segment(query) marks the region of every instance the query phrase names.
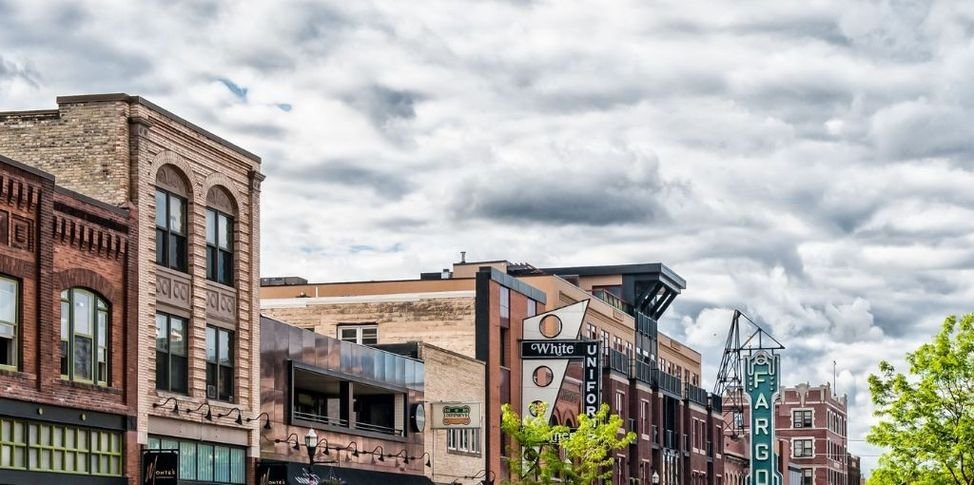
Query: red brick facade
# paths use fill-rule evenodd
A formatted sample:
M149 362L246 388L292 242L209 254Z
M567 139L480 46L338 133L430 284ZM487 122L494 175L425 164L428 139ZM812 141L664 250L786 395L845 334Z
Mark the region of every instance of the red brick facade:
M86 428L89 422L122 433L122 474L135 476L138 465L138 447L133 425L137 411L135 344L137 335L132 324L137 295L133 281L135 266L131 251L136 233L136 210L110 207L56 186L54 177L0 156L0 275L17 281L19 291L15 370L0 370L0 386L5 406L0 407L0 416L21 422L62 424ZM86 289L104 300L108 307L108 385L97 385L67 380L61 376L61 292L72 288ZM4 470L0 469L0 482L4 481Z

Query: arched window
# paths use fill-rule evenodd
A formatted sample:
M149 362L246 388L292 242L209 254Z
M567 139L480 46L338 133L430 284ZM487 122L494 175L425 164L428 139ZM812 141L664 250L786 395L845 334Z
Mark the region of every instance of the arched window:
M72 288L61 292L61 355L60 364L62 378L74 381L94 383L107 386L109 382L109 308L106 302L96 294L88 290L80 288Z
M168 165L164 165L158 170L157 177L155 202L156 224L156 264L184 272L188 271L188 257L187 238L188 232L187 209L187 197L189 192L181 175L175 169Z
M232 199L222 187L212 187L207 194L206 227L206 259L207 279L229 286L233 286L233 250L235 205Z

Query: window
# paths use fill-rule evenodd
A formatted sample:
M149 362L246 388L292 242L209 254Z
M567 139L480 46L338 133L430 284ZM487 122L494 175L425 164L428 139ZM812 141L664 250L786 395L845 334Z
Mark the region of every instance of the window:
M526 317L531 317L537 315L537 303L535 300L528 298L527 300Z
M616 414L622 415L625 408L623 407L625 399L625 395L622 391L617 391L615 395L615 408L614 410Z
M217 399L221 401L230 402L234 400L234 368L233 333L218 327L208 326L206 330L206 394L208 399Z
M16 280L0 276L0 368L16 370L18 366L18 358L17 354L18 346L18 284Z
M510 316L510 289L501 285L500 290L500 301L499 303L500 317L502 321L502 325L508 325Z
M187 320L171 315L163 313L157 313L156 318L156 389L186 394L187 390L188 363L187 358Z
M61 345L60 368L62 378L74 381L94 383L107 386L109 380L108 307L105 301L90 291L78 288L61 291Z
M207 208L206 215L206 261L207 279L226 285L233 285L233 254L232 250L233 236L233 220L231 216L211 208Z
M793 424L793 428L807 428L812 427L812 410L795 410L792 414Z
M122 476L122 439L120 433L111 431L95 430L84 428L3 418L0 423L0 469L12 469L89 475Z
M156 189L156 263L163 266L183 272L187 272L187 248L186 199L164 190Z
M597 329L594 324L588 323L586 325L587 330L586 337L587 338L591 340L597 340L598 338Z
M643 435L649 435L651 427L650 403L646 400L641 400L640 403L641 406L640 411L640 433Z
M246 453L244 448L231 447L213 443L180 440L164 437L150 436L148 442L148 449L167 449L178 450L179 456L179 480L200 481L217 484L244 484L246 480Z
M813 457L813 439L795 439L792 441L793 447L793 452L792 456L796 458L805 457Z
M377 324L368 324L366 325L338 325L338 338L344 341L351 342L363 345L378 345L377 332Z
M601 331L602 339L602 345L603 355L608 355L609 353L609 334L607 331L603 330Z
M480 429L449 429L447 432L447 450L453 452L457 452L479 454L481 453L480 444Z

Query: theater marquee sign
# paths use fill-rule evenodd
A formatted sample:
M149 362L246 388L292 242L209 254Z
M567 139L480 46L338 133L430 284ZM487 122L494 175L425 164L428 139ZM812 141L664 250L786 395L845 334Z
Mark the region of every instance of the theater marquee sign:
M524 413L534 415L539 403L547 404L544 419L549 420L560 390L563 386L568 366L571 361L582 361L584 370L581 394L583 412L591 416L597 412L601 402L601 377L600 342L592 340L579 340L580 329L588 306L588 299L525 319L523 323L523 339L521 343L522 375L522 409Z
M774 404L779 389L779 356L764 350L757 350L747 357L745 364L745 391L750 404L751 416L750 426L751 432L750 468L749 485L782 485L782 475L778 471L776 454L774 450L775 437Z

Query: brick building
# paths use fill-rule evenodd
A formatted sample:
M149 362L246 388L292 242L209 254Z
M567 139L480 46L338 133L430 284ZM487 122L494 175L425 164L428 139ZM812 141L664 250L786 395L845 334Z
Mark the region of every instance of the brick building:
M179 479L221 484L244 483L252 473L260 435L255 418L259 401L257 381L259 332L256 289L259 264L259 158L144 99L121 94L58 97L56 109L0 113L0 152L54 175L61 186L111 206L129 208L140 217L129 229L136 263L129 284L135 290L132 326L138 333L123 348L135 355L129 391L135 396L135 432L125 436L125 447L177 449L180 457ZM130 467L125 471L134 481L140 473ZM90 235L79 236L87 243Z
M137 210L107 205L61 187L53 176L0 155L0 390L0 483L60 484L69 483L100 485L133 483L124 479L138 469L135 422L138 401L136 373L136 263L134 256L137 228Z
M784 444L781 451L780 462L785 464L783 471L792 466L798 469L800 479L796 483L790 482L786 485L846 485L857 483L849 480L850 471L856 466L850 466L847 444L847 406L846 397L833 394L830 384L812 387L806 383L791 387L782 387L775 403L775 437ZM747 475L747 455L748 431L745 426L741 435L725 440L726 454L734 457L727 464L733 463L733 468L728 467L729 474L742 479ZM735 419L740 423L750 423L749 409L746 403L741 407L743 413L736 419L731 412L726 416L728 429L741 428L731 424Z
M720 400L699 388L700 354L657 332L656 321L685 283L663 265L634 265L545 269L502 261L456 263L451 270L423 274L418 280L310 284L299 278L263 278L261 296L262 312L294 325L314 329L319 333L369 344L388 344L420 340L482 362L486 369L484 401L486 419L483 466L504 478L506 470L498 426L500 403L510 403L522 415L519 351L517 342L524 333L520 321L547 308L557 308L585 300L589 302L587 317L577 337L603 341L602 399L623 417L640 439L617 457L613 484L623 484L634 478L650 484L654 471L664 484L722 484L721 447L712 446L722 438ZM553 421L570 425L580 409L581 368L571 363L554 405ZM428 386L438 385L428 379L438 377L427 366ZM640 307L627 301L642 301Z

